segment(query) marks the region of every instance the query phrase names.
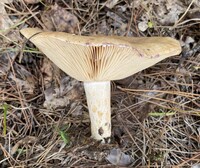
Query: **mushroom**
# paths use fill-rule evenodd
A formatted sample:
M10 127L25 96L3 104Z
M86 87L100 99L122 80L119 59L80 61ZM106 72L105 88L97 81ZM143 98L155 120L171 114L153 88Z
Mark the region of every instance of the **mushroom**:
M109 36L82 36L70 34L62 32L45 32L37 28L28 28L20 30L22 34L33 43L52 61L62 70L73 78L84 82L84 87L86 95L91 125L91 134L94 139L105 141L111 137L111 114L110 97L111 99L110 90L110 81L122 79L134 74L149 67L166 58L174 55L178 55L181 51L181 47L178 41L169 37L131 37Z

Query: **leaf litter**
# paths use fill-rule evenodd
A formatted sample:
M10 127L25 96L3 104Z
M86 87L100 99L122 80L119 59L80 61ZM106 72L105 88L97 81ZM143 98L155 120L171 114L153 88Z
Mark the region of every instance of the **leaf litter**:
M78 28L79 22L76 16L72 14L65 9L56 4L55 4L50 7L50 10L44 11L41 16L41 19L48 30L54 31L58 31L70 33L76 33L78 32Z
M114 165L119 166L129 166L133 161L132 157L131 156L126 154L119 149L117 149L113 148L110 152L110 153L106 158L108 161Z
M140 0L130 1L119 0L97 1L61 1L38 1L34 0L14 1L4 1L0 3L1 13L0 21L1 30L8 30L1 32L0 63L0 103L2 107L6 102L9 106L5 117L2 109L0 112L0 166L5 167L21 166L36 167L51 166L80 167L111 167L116 166L149 167L197 167L199 163L199 131L200 125L199 121L200 103L200 78L199 74L200 66L199 42L200 38L199 29L199 1L195 0L186 1L158 0L144 1ZM19 34L19 29L25 27L40 27L55 31L62 31L70 33L86 35L97 34L131 36L170 36L179 40L184 48L182 55L170 58L148 69L126 79L112 82L112 114L113 134L111 144L100 144L90 138L90 123L82 84L66 75L42 54L29 42L25 41ZM22 52L22 61L19 62L19 52ZM1 134L6 128L6 135ZM67 130L61 130L67 125ZM25 48L21 47L24 42Z

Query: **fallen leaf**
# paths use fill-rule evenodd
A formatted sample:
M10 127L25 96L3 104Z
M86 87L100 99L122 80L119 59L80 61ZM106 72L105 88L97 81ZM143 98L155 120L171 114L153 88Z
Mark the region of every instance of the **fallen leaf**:
M75 35L78 31L78 26L79 22L76 16L73 14L69 12L64 8L61 7L56 4L55 5L51 7L51 9L42 13L41 18L44 24L47 28L48 30L64 32L71 33L75 33Z
M128 26L128 25L124 19L122 18L117 14L113 12L108 11L106 14L106 16L115 21L111 24L116 30L117 27L118 31L119 32L115 32L119 35L120 32L121 36L124 32L125 33Z
M81 82L80 82L75 79L70 78L72 77L67 76L61 79L60 90L60 95L62 96L67 95L69 99L74 100L78 98L80 98L81 95L80 95L83 90L83 86Z
M71 115L74 117L82 116L83 114L83 106L82 105L78 105L77 102L72 102L70 106L70 111L71 109L72 113Z
M59 68L54 64L46 57L44 57L42 64L41 69L40 69L43 75L43 80L45 88L49 88L51 85L52 81L54 81L58 82L58 80L60 81L61 76L60 78L61 73L60 75L61 72Z
M138 9L139 8L141 7L139 6L146 6L149 2L150 1L139 0L135 0L131 2L130 6L134 6L133 7ZM151 3L152 3L152 2L151 1Z
M191 168L200 168L200 164L197 163L197 164L192 165Z
M22 90L30 94L33 94L35 88L34 81L34 80L30 78L28 80L28 78L24 80L18 79L20 78L16 78L12 75L9 75L9 78L15 81L18 86L20 86L21 90Z
M114 165L119 166L126 166L130 165L133 161L132 157L131 156L124 153L119 149L114 148L114 149L111 150L109 155L106 157L107 160Z
M0 57L0 74L4 76L6 76L8 72L10 70L9 66L10 68L10 61L9 61L7 53L2 53ZM9 57L13 62L13 58L14 58L16 53L14 52L9 52Z
M145 12L141 13L140 18L141 21L144 21L148 23L149 20L152 20L152 18L150 14L148 14L153 12L155 16L155 19L162 25L171 25L178 21L178 18L179 20L181 14L186 10L184 6L182 1L178 0L167 0L169 1L163 0L153 0L149 1L139 0L135 0L131 3L131 7L132 6L136 9L142 8L147 9L147 12Z
M168 25L173 24L178 21L178 20L180 16L185 10L184 6L182 2L178 0L169 0L166 2L161 1L163 0L159 0L155 6L153 7L152 5L152 7L155 11L156 16L157 14L157 20L163 25Z
M8 78L16 82L16 83L21 89L23 91L30 94L33 94L36 86L36 82L37 82L34 77L29 71L25 69L25 67L21 65L15 64L14 67L16 70L16 75L10 74L9 73Z
M66 107L71 103L69 102L73 102L76 100L80 98L83 92L83 88L82 84L78 81L67 76L61 79L61 81L60 86L54 86L52 85L44 91L45 95L45 101L43 105L45 108L52 109L52 108L55 109L59 107Z
M111 9L117 4L119 0L108 0L105 2L105 6Z
M148 23L146 21L142 21L138 23L138 29L143 32L147 30L148 28Z
M10 29L14 24L14 23L9 17L5 9L5 3L6 5L13 2L13 0L1 0L0 3L0 32L7 37L5 38L0 39L0 43L2 43L2 44L6 42L7 43L11 42L12 41L17 41L21 40L21 38L18 30Z
M8 4L12 2L12 0L2 0L0 3L0 30L5 30L10 28L13 24L13 23L10 18L9 18L5 9L5 4Z
M100 23L98 27L98 30L99 34L104 34L104 35L109 33L109 28L105 19L103 19Z
M55 109L59 107L65 107L69 105L69 103L70 103L68 98L66 97L60 97L58 96L60 92L59 91L57 88L55 90L54 86L51 86L44 91L45 97L45 101L43 105L43 106L48 109Z

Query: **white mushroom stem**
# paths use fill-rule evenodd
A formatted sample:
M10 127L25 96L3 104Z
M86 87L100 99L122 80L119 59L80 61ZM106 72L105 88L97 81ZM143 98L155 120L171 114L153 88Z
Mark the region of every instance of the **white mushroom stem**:
M102 140L102 142L106 142L104 141L111 136L111 110L110 101L111 97L110 92L110 81L106 81L104 82L84 82L84 86L86 94L88 107L89 111L90 118L91 122L91 133L93 138L97 140Z

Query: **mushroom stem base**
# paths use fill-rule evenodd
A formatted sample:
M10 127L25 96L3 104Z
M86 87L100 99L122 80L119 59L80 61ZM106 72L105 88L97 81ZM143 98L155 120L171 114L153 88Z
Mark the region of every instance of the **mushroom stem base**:
M102 142L104 142L108 141L111 135L111 116L110 97L110 81L105 81L107 82L84 82L84 86L86 94L91 124L91 133L93 138L97 140L102 140Z

